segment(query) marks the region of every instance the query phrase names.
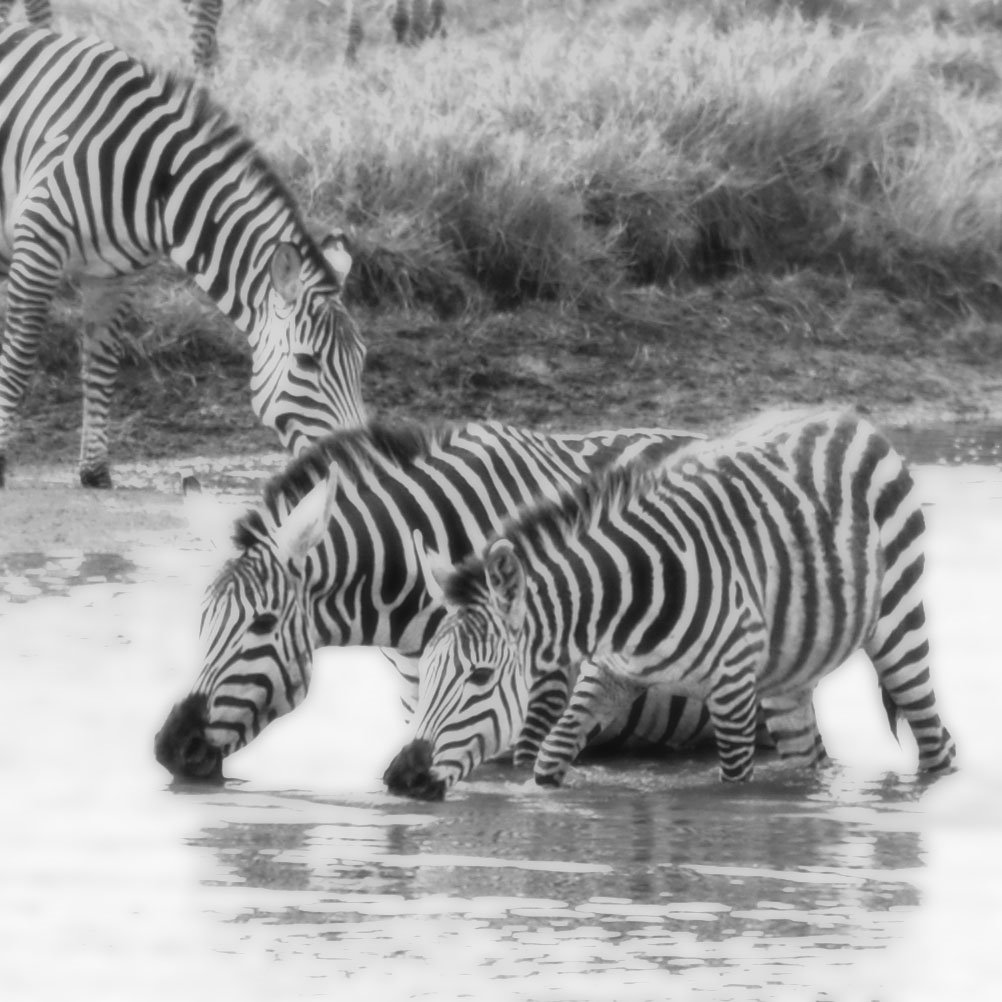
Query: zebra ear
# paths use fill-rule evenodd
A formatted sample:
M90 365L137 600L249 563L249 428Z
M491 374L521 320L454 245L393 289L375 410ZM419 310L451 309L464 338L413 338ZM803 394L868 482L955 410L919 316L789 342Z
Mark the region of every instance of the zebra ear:
M520 629L524 621L526 608L525 603L526 582L524 568L521 561L515 552L513 544L508 539L500 539L489 545L484 561L488 588L492 601L512 630Z
M276 249L272 257L270 268L270 274L273 285L281 297L289 304L295 303L301 289L300 274L302 259L301 254L293 244L288 242L283 242Z
M423 542L423 538L419 530L413 530L412 535L417 556L418 567L424 580L427 591L433 600L442 604L446 604L444 584L453 570L451 563L436 551L427 549Z
M273 533L273 541L280 560L298 570L302 565L308 553L321 542L325 535L327 527L334 510L338 482L337 467L332 467L326 479L318 483L286 516Z
M325 236L321 242L321 249L326 259L338 277L339 283L343 289L353 263L350 248L350 244L346 234L342 231L336 231Z

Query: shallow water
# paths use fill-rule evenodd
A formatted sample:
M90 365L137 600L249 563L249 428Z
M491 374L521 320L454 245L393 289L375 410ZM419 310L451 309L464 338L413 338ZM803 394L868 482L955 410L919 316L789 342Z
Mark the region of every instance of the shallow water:
M995 628L1002 585L1002 470L986 465L922 467L918 479L929 504L929 599L943 711L957 739L963 768L930 786L914 777L914 747L898 747L888 733L867 665L854 659L818 690L819 716L835 766L807 778L764 758L752 782L733 789L716 783L713 756L684 761L602 760L577 768L562 791L538 790L513 769L492 765L439 804L418 804L385 795L378 777L406 734L397 712L393 671L371 652L323 652L307 704L227 763L226 787L173 786L152 758L152 734L193 675L193 640L200 587L221 557L199 542L167 547L153 531L120 552L0 548L0 644L5 712L0 744L4 810L0 845L0 993L13 1000L347 999L836 999L841 1000L996 999L1002 982L996 921L1002 905L1002 734L995 720L1002 697ZM224 485L241 491L254 470ZM206 479L230 475L224 463Z

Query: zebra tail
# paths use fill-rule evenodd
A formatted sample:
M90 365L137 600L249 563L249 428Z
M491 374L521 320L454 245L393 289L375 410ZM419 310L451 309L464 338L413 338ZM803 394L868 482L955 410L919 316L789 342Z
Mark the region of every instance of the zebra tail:
M889 692L882 684L879 688L884 709L887 716L889 727L892 735L900 745L900 739L898 735L898 722L900 713Z

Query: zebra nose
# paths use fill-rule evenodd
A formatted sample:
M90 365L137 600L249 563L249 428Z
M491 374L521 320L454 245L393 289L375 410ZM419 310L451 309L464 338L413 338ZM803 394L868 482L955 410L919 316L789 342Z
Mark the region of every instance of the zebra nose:
M189 697L173 707L164 725L154 738L154 751L156 759L174 776L208 782L222 782L222 752L209 743L204 734L207 712L204 698Z
M385 772L383 780L391 793L429 801L444 799L446 785L444 780L435 778L431 772L432 754L432 744L426 740L415 740L401 750L394 758Z

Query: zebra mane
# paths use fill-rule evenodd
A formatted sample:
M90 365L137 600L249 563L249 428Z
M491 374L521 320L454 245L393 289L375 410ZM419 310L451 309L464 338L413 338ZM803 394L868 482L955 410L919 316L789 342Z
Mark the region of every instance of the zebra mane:
M245 175L254 187L274 193L285 205L300 236L302 250L309 256L311 264L333 278L330 265L318 245L292 191L254 141L226 108L217 102L204 86L181 73L173 71L161 74L147 66L146 70L152 77L159 76L165 81L165 94L180 93L185 104L191 113L193 127L198 131L204 131L208 137L228 146L245 166Z
M332 467L336 466L340 480L362 485L382 482L390 469L405 470L430 453L432 449L450 437L453 428L449 425L427 426L413 422L389 425L374 420L362 427L335 431L318 440L266 484L263 493L263 507L274 523L306 496L316 485L326 479ZM238 548L246 549L269 534L263 511L256 508L237 519L233 539Z
M479 553L471 554L457 566L443 584L446 600L451 604L462 607L473 604L487 595L485 562L483 555L494 541L504 539L512 543L518 556L526 565L548 542L561 549L565 541L585 533L606 512L653 485L662 471L675 465L679 458L690 455L704 443L694 443L694 447L688 447L662 460L639 458L621 466L608 467L563 492L556 500L545 500L522 509L504 524Z

